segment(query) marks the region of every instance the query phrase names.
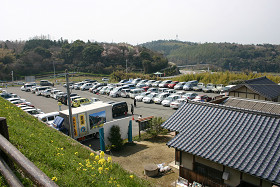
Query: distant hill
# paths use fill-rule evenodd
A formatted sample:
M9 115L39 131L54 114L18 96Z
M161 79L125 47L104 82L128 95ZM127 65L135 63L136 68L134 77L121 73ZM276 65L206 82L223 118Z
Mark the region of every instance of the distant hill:
M154 51L158 51L167 57L169 61L171 61L179 65L188 65L205 64L209 64L217 70L249 71L266 72L280 72L280 45L263 44L257 45L244 45L232 43L202 43L204 44L189 42L185 42L174 40L159 40L142 44L142 46Z
M128 67L128 72L139 71L150 74L168 67L168 60L161 54L141 46L134 46L124 43L108 43L86 42L79 40L70 43L66 40L62 40L54 41L46 39L39 39L37 38L26 41L0 41L0 80L11 80L11 76L10 72L13 71L15 77L40 74L48 72L53 72L55 66L56 72L68 69L68 71L76 71L89 73L110 74L116 70L123 71Z

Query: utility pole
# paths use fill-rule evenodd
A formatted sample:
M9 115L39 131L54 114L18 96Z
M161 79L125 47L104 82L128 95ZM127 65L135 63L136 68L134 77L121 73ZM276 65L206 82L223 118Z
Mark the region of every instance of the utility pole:
M11 71L12 81L12 85L14 81L13 71Z
M74 138L73 129L73 123L72 112L71 103L70 96L69 81L69 76L67 68L65 71L66 77L66 83L67 87L66 85L67 91L67 99L69 114L69 132L70 130L69 134L71 138Z
M53 62L54 74L54 81L56 84L56 81L55 78L56 80L55 75L55 65L53 60Z

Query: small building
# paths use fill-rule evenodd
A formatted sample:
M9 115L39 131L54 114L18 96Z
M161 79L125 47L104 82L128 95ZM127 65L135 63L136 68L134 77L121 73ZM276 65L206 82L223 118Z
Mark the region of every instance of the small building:
M280 86L274 82L264 76L265 77L261 77L254 79L244 81L243 83L229 89L229 96L254 99L263 100L273 101L276 102L280 102Z
M189 101L177 110L166 122L162 124L162 127L176 132L175 137L166 144L175 149L175 160L177 165L179 165L179 177L186 179L191 183L196 182L206 186L244 186L248 187L253 186L271 187L273 185L280 185L280 115L258 111L239 108L209 103Z

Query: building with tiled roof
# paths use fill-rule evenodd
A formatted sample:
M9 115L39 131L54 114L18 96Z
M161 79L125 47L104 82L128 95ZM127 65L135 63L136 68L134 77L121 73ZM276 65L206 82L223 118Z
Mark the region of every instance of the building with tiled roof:
M276 102L280 102L280 86L274 82L264 76L265 77L261 77L254 79L244 81L243 83L231 88L228 92L229 92L229 96L254 99L263 100L273 101Z
M184 178L191 182L195 181L206 186L261 186L263 187L275 185L280 185L280 115L276 114L209 103L195 102L190 101L178 109L166 122L162 124L162 127L176 132L176 136L166 144L169 146L175 148L175 161L180 167L179 176Z

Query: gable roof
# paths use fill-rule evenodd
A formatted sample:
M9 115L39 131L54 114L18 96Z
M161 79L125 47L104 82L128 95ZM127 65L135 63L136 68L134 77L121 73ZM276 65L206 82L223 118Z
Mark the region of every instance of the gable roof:
M254 110L260 111L268 113L280 114L280 104L279 102L263 101L254 99L250 99L234 97L229 97L224 103L225 106L229 106L241 108L245 109Z
M280 115L259 112L208 103L190 102L185 104L170 117L162 126L167 129L179 132L167 145L177 149L212 161L270 181L279 185L280 183Z
M274 82L264 76L265 77L261 77L254 79L247 80L243 82L243 83L231 88L231 89L228 90L229 92L234 91L238 89L243 86L244 86L255 92L264 97L270 100L276 99L279 95L280 97L280 86Z

